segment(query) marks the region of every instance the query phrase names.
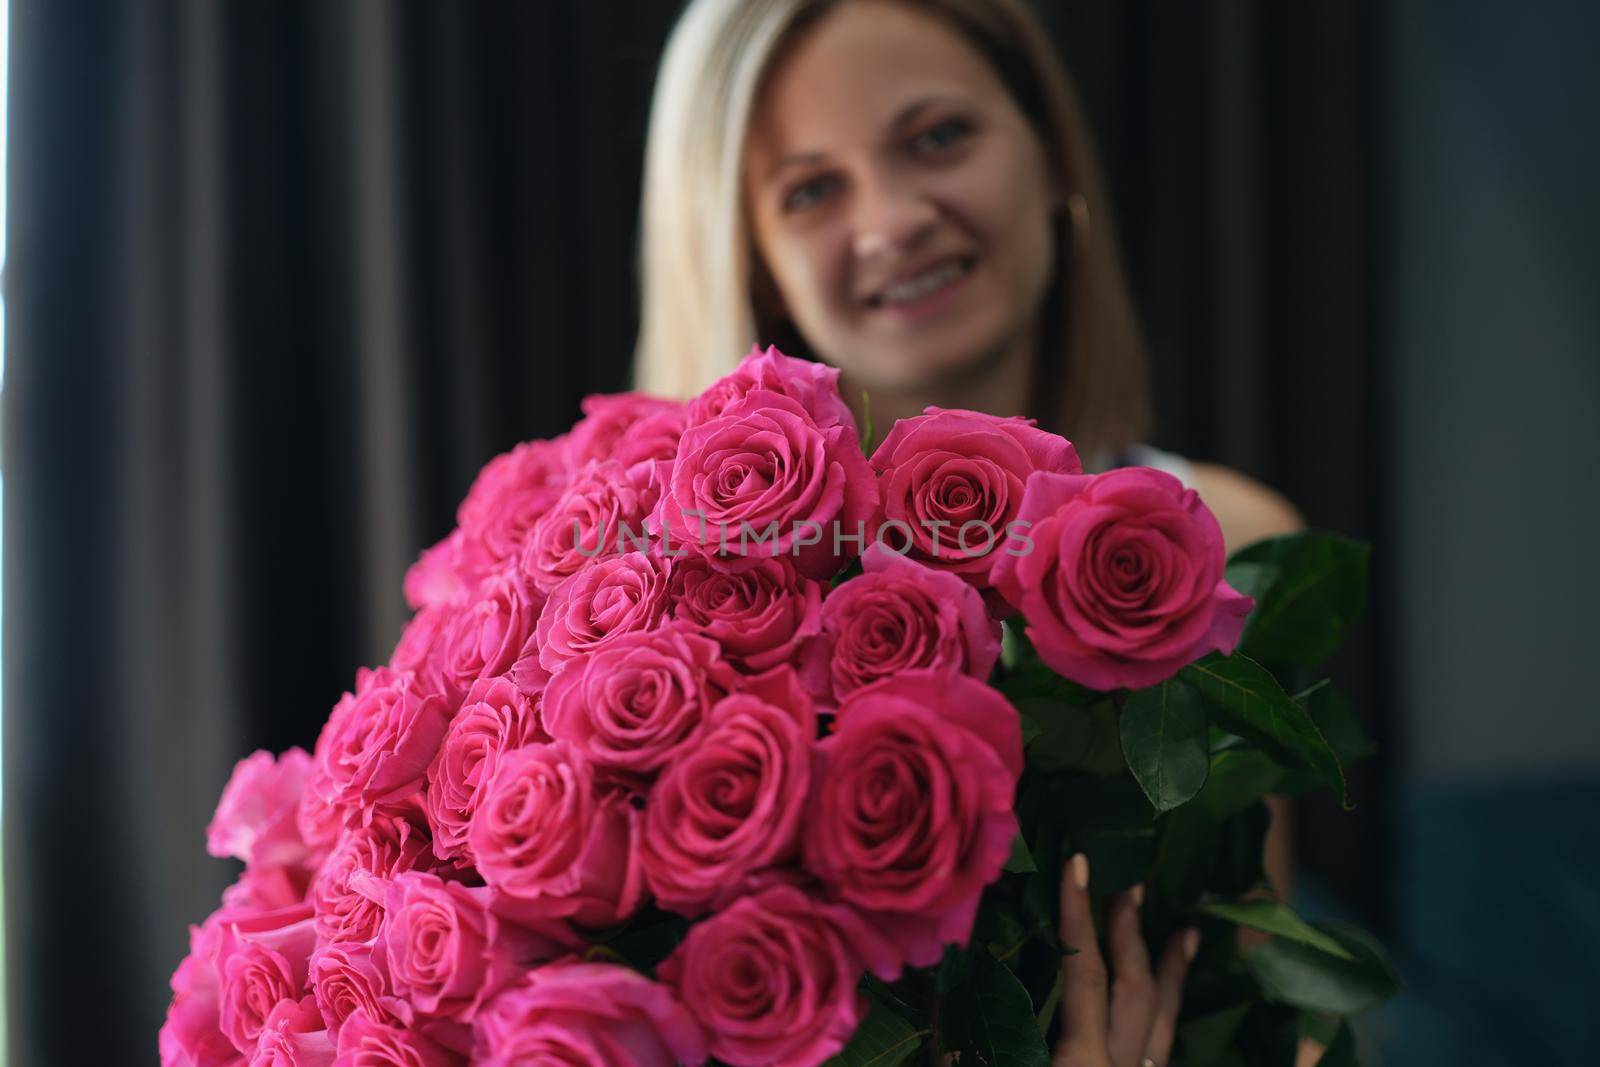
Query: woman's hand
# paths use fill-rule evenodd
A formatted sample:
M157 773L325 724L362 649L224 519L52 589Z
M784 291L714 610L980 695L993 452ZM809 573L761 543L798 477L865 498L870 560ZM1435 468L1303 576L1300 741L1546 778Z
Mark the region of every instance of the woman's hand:
M1089 867L1085 855L1075 854L1063 870L1061 889L1061 938L1078 951L1063 960L1062 1027L1053 1055L1053 1067L1166 1067L1171 1052L1187 968L1199 946L1199 931L1191 928L1174 935L1165 947L1154 970L1140 930L1138 909L1143 897L1142 884L1120 894L1111 903L1107 921L1109 962L1102 956L1093 925L1088 890Z

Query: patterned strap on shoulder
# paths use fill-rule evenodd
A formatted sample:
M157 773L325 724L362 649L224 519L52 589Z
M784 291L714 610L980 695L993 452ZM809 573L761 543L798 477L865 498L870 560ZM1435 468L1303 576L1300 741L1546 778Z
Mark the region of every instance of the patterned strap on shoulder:
M1195 474L1193 464L1185 457L1140 443L1129 447L1110 467L1133 466L1145 466L1164 471L1179 479L1187 487L1194 487Z

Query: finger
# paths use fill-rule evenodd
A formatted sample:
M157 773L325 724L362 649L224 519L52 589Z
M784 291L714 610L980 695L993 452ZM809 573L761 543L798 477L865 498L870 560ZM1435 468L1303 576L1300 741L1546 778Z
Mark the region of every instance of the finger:
M1173 1046L1187 970L1198 949L1200 937L1198 929L1190 928L1173 936L1167 943L1158 965L1156 977L1155 1009L1143 1055L1158 1064L1167 1064Z
M1315 1067L1320 1061L1326 1049L1322 1044L1310 1037L1301 1037L1297 1049L1295 1067Z
M1149 955L1140 928L1138 909L1143 897L1143 886L1139 885L1118 896L1113 908L1108 933L1112 977L1109 1012L1108 1047L1114 1064L1133 1064L1143 1055L1155 1011L1155 982L1151 972Z
M1077 952L1064 958L1062 965L1063 985L1062 997L1063 1027L1055 1052L1055 1065L1102 1062L1104 1058L1107 1020L1107 972L1098 947L1087 888L1089 873L1087 857L1080 853L1073 856L1064 869L1061 885L1061 938Z

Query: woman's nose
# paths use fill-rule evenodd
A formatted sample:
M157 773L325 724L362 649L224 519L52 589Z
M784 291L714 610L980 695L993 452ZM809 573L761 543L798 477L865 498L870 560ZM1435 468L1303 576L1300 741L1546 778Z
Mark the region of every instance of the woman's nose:
M855 223L853 248L857 258L868 259L888 253L901 253L914 250L931 230L937 218L937 212L930 200L914 188L900 187L884 182L862 183Z

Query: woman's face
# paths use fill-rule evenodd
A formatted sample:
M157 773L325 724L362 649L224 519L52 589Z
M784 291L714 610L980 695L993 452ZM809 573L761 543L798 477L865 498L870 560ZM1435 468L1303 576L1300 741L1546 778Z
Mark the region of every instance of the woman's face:
M757 250L776 283L787 313L815 353L867 389L910 390L959 381L1033 342L1033 325L1055 264L1050 218L1060 201L1038 138L987 61L942 19L887 0L857 0L833 8L773 67L755 110L745 162L744 188Z

